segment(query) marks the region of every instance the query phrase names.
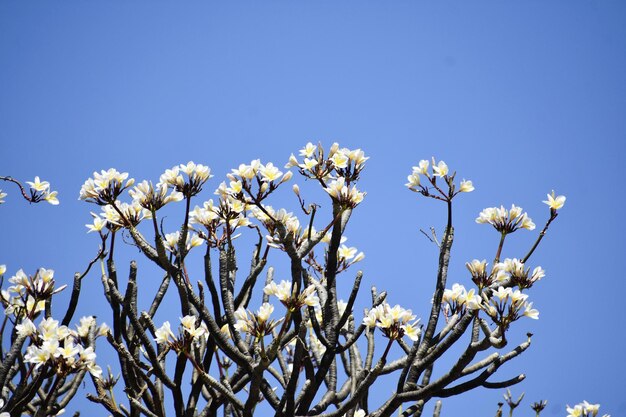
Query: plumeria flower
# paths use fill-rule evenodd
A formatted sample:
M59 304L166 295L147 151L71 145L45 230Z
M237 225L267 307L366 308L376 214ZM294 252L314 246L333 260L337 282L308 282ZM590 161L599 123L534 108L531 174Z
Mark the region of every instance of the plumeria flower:
M449 169L447 165L444 161L439 161L437 165L436 166L433 158L433 165L432 167L434 176L444 177L448 175Z
M7 195L7 193L3 192L0 188L0 204L4 203L5 201L4 199Z
M92 212L90 214L93 216L94 220L92 224L85 224L85 226L89 229L87 233L94 232L101 232L103 228L105 228L107 224L107 220Z
M306 158L305 158L303 163L298 165L301 168L307 170L312 170L317 164L318 166L318 162L316 159Z
M419 173L414 172L407 177L408 182L404 185L413 190L420 186L420 180Z
M262 177L262 181L267 182L278 180L282 176L282 172L270 162L264 165L259 168L259 172Z
M193 339L195 339L206 334L206 328L202 326L196 326L197 317L191 315L180 318L184 333L185 332Z
M94 326L96 325L96 321L94 317L92 316L85 316L80 319L79 325L77 325L77 332L80 337L84 338L88 337L90 329Z
M6 270L6 265L2 264L4 265L0 265L0 276L3 276L5 274Z
M523 315L530 318L535 320L539 318L539 312L537 309L533 309L532 307L533 303L531 302L529 303L525 303L525 309Z
M349 160L349 156L344 153L340 151L338 151L334 153L334 154L330 159L335 169L340 169L347 168L347 167Z
M311 142L308 142L304 148L300 150L300 156L303 156L307 158L311 158L317 149L317 146L312 144Z
M292 154L291 154L287 163L284 168L287 169L294 167L298 167L299 165L299 163L296 157Z
M33 182L26 181L26 182L30 187L32 189L35 191L44 193L48 190L50 186L49 182L45 181L40 181L40 177L36 176Z
M155 331L155 341L159 344L166 344L172 341L176 338L174 334L171 329L169 321L165 321L162 326Z
M25 317L20 324L16 326L16 330L19 336L24 337L31 336L37 333L37 329L33 322L29 319Z
M459 188L459 192L469 192L474 191L475 188L474 187L472 181L463 179L465 180L461 181Z
M345 245L341 245L339 249L338 250L338 257L341 259L349 260L353 258L357 253L357 248L355 247L349 247Z
M416 166L412 167L414 173L425 175L429 176L428 175L429 161L427 160L420 160L418 166Z
M566 198L566 197L562 195L556 196L555 195L554 189L551 194L547 194L547 196L548 200L542 202L549 206L551 210L555 210L555 211L560 209L564 206Z
M53 191L51 192L46 192L43 197L45 201L52 205L58 205L59 203L58 196L57 198L58 193L57 191Z

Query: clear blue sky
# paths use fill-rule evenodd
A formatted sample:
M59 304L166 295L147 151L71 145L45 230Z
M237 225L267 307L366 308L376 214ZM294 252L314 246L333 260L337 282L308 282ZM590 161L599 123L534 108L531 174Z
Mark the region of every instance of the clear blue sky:
M56 269L59 282L67 282L97 252L97 239L84 233L92 206L77 200L80 185L96 170L115 167L138 179L156 179L165 168L190 160L209 165L216 175L198 202L208 198L230 168L257 157L281 165L309 140L363 148L370 157L361 186L368 194L348 229L349 242L365 252L365 284L389 290L391 303L399 303L426 317L433 289L436 252L418 230L443 226L442 207L417 197L403 186L412 166L425 157L443 159L463 177L473 180L477 190L459 200L455 214L457 230L450 281L470 285L463 263L474 258L494 258L497 233L473 221L483 207L515 203L526 209L539 226L549 213L541 201L551 189L567 196L567 204L531 263L542 265L548 276L529 293L541 312L540 321L519 320L511 331L511 346L529 331L535 334L531 350L499 372L503 380L523 371L528 379L512 391L527 392L522 416L530 415L529 402L548 398L547 416L565 415L565 405L585 400L602 403L602 412L626 416L623 296L626 286L621 265L625 254L622 192L626 133L626 3L619 1L569 1L391 2L174 2L29 2L7 1L0 3L0 174L31 181L36 174L51 182L61 201L60 206L28 206L7 183L0 185L10 195L0 209L0 264L7 264L9 274L42 266ZM479 390L444 402L443 416L492 416L503 391ZM109 321L97 273L88 276L78 314L96 314ZM520 230L504 255L519 256L535 236ZM83 415L106 415L105 410L79 401ZM294 209L294 202L286 195L283 201ZM169 319L175 321L178 313L174 308Z

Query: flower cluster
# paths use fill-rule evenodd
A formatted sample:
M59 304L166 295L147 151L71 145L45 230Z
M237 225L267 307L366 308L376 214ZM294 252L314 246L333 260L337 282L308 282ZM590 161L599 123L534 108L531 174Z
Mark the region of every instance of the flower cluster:
M364 152L360 149L339 148L339 144L333 143L326 157L322 145L314 145L309 142L298 154L305 159L301 162L292 154L285 168L297 167L302 175L308 178L319 180L324 186L325 191L337 202L343 206L351 208L355 207L363 200L365 193L358 190L354 185L369 158L365 156ZM299 189L295 188L296 195ZM332 181L327 185L327 181Z
M271 333L272 331L284 318L277 320L270 320L269 318L274 310L274 306L268 303L263 303L256 313L246 311L243 307L239 307L234 313L236 320L236 322L234 326L236 330L245 332L257 338L261 338Z
M50 186L49 182L45 181L41 181L39 177L35 176L34 182L25 182L30 186L31 196L31 201L36 202L44 200L53 205L58 205L59 203L57 196L58 193L55 191L50 191Z
M412 191L418 192L426 196L433 196L427 187L422 184L420 176L423 175L438 192L440 194L436 198L449 199L462 192L470 192L474 190L473 182L469 180L462 180L457 191L454 181L455 173L450 175L448 165L443 161L436 162L432 157L432 167L428 160L421 160L417 166L412 167L412 172L407 178L407 183L404 185ZM448 194L444 193L437 185L437 177L442 178L448 185L450 189ZM428 171L431 167L431 172Z
M219 205L215 205L212 199L203 203L203 207L195 206L193 210L189 212L189 222L192 224L199 224L204 226L207 230L209 239L217 242L216 231L219 225L225 225L231 235L234 233L237 228L249 226L250 222L246 214L246 205L231 197L227 196L219 199Z
M155 331L155 341L159 344L166 345L175 351L180 352L185 350L193 343L199 343L201 336L205 341L208 339L209 333L205 323L201 322L198 326L198 318L192 315L188 315L179 319L181 320L180 335L177 337L172 331L169 321L165 321L162 326Z
M510 323L518 319L522 315L534 319L538 319L539 315L539 310L532 308L533 302L527 302L528 295L523 293L519 290L513 290L511 287L505 288L501 286L498 289L493 291L490 298L483 292L483 303L481 307L492 319L498 325L506 329Z
M268 295L275 295L281 302L286 307L291 311L295 311L305 305L314 307L319 305L319 299L315 292L315 285L310 285L304 289L301 293L295 295L292 289L292 285L289 281L282 280L279 285L272 281L264 287L264 293Z
M490 272L487 271L487 264L486 260L479 261L475 259L465 264L472 276L472 281L481 289L489 287L495 284L506 286L516 286L523 290L531 287L538 281L545 277L545 271L539 266L535 267L532 271L528 268L519 260L515 258L507 258L503 261L495 264Z
M202 190L202 186L208 179L212 177L210 168L207 166L190 161L186 164L181 164L166 170L160 177L160 183L173 188L178 192L182 193L187 198L196 195Z
M292 212L288 212L284 209L275 210L272 206L260 205L251 208L250 217L254 218L260 221L267 231L266 238L270 246L283 250L284 239L288 236L293 240L296 246L300 245L303 238L308 238L308 228L303 231L299 220Z
M293 174L290 170L284 174L271 162L262 165L261 160L257 159L248 164L240 164L238 168L232 170L227 176L230 182L230 187L226 187L225 181L219 186L231 196L245 203L253 203L258 204L277 188L281 184L290 180ZM255 183L258 188L256 192L252 190Z
M388 303L384 303L368 311L369 312L362 322L369 328L378 327L382 330L384 335L390 339L395 340L401 339L405 335L414 341L418 340L421 328L417 327L419 320L415 320L416 316L412 314L411 310L402 308L398 304L391 308Z
M168 184L160 182L155 186L150 182L144 180L128 192L133 199L133 202L151 212L157 211L158 210L165 205L171 202L177 202L183 200L184 194L174 189L168 196Z
M164 238L164 242L165 248L169 251L173 253L178 253L178 247L180 240L181 235L180 231L178 231L173 233L165 234ZM204 241L196 234L187 234L187 240L185 246L186 251L188 251L192 248L202 245Z
M100 173L94 172L93 177L86 180L80 189L79 199L101 205L113 204L124 190L130 187L135 183L133 178L128 179L129 173L121 173L112 167L106 171L102 170Z
M65 285L55 289L54 271L51 269L40 268L33 276L29 276L21 269L13 276L8 280L13 285L2 291L0 298L5 310L6 315L14 314L17 317L24 316L32 318L45 308L45 301L66 287ZM3 264L2 269L0 275L3 275L6 268Z
M568 413L568 417L596 417L599 412L600 404L591 404L586 401L582 401L584 402L578 404L573 407L567 405L566 409ZM607 413L602 417L610 417Z
M315 145L310 142L299 151L299 155L305 159L301 162L292 154L285 168L298 167L302 175L311 178L325 180L334 176L346 178L349 182L357 180L360 173L364 167L365 163L369 158L365 156L364 152L360 149L351 150L347 148L339 148L339 143L333 143L326 158L323 149L320 145Z
M343 206L353 208L361 203L366 193L360 191L354 186L351 188L348 186L344 177L340 177L330 182L324 190L337 202Z
M462 312L464 308L471 310L475 310L479 309L482 301L481 297L476 293L474 289L467 291L463 285L455 283L452 287L452 289L445 289L443 294L442 303L446 305L443 311L450 312L453 314Z
M100 378L103 370L95 363L96 355L92 346L85 346L88 341L87 336L91 329L95 327L95 320L92 321L86 318L81 319L81 324L78 331L71 330L66 326L59 326L59 322L51 318L43 319L37 327L30 319L26 318L16 326L18 335L24 337L30 337L31 343L28 347L24 358L24 362L33 364L35 369L39 368L44 365L48 365L59 375L65 375L87 369L95 378ZM101 332L107 331L105 327Z
M523 290L531 287L538 281L545 277L545 272L540 265L535 267L531 273L530 268L525 268L525 264L515 258L511 259L507 258L502 262L498 263L493 267L496 274L496 281L501 283L504 282L508 282L514 286L516 286Z
M481 212L476 220L476 223L483 224L490 224L498 231L506 234L511 233L521 228L529 230L535 230L535 225L530 217L526 213L522 213L523 208L513 205L510 210L505 209L504 206L486 208Z
M113 229L136 227L143 219L152 219L152 213L135 202L129 203L116 201L112 204L103 206L102 218L107 221L107 226Z

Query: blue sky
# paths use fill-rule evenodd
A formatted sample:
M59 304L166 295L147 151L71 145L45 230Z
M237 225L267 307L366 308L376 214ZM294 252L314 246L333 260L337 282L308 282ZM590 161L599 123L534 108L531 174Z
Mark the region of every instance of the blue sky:
M77 200L80 185L96 170L114 167L136 178L156 180L164 169L189 160L210 165L215 175L197 203L207 200L229 169L256 158L282 165L308 141L362 148L370 157L360 185L369 194L355 213L347 233L350 243L366 253L364 283L389 290L391 303L399 303L423 317L428 314L436 264L436 250L418 230L443 226L443 208L410 192L403 186L412 166L424 158L444 159L459 176L473 180L477 190L458 201L456 208L456 244L453 253L450 282L470 283L463 263L474 258L493 259L498 236L491 228L473 222L483 207L515 203L525 208L539 226L548 216L544 195L552 189L567 196L567 204L531 263L545 268L547 276L530 294L541 314L540 321L520 320L511 331L511 346L529 331L535 334L530 351L500 371L503 380L523 371L528 380L513 389L514 394L526 392L525 404L544 398L550 402L544 415L565 415L565 405L585 400L602 403L602 411L616 416L626 414L626 401L623 397L624 293L626 286L620 266L625 249L621 210L626 131L626 4L619 1L574 1L510 2L210 2L1 2L0 12L0 174L30 181L36 174L51 182L62 203L58 206L28 206L8 183L0 185L10 195L0 209L0 260L12 275L19 267L32 272L40 266L56 269L58 281L67 282L97 251L97 238L84 233L94 207ZM479 390L444 402L443 416L468 415L492 415L503 391ZM85 285L90 297L81 301L79 314L97 314L108 320L97 274L91 273ZM536 232L519 231L505 247L505 256L515 257L532 243ZM293 198L286 192L274 204L296 208ZM138 254L129 248L119 265ZM103 409L89 407L90 413L105 414ZM279 252L269 259L281 265ZM364 305L368 295L365 287L360 298ZM156 278L145 275L146 287ZM171 321L179 314L172 306Z

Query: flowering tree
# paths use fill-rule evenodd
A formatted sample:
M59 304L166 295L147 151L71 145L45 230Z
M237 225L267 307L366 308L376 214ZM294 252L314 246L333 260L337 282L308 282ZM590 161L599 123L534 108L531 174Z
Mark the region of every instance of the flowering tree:
M347 294L339 294L337 276L352 270L365 255L345 244L345 234L351 215L366 195L356 187L368 158L360 149L352 150L333 144L327 151L309 142L296 156L291 155L283 173L276 165L256 160L232 170L215 191L217 198L198 205L194 201L212 175L209 167L191 162L165 170L157 183L136 181L115 169L95 173L82 186L79 198L101 208L87 228L99 235L100 249L84 273L76 275L70 304L61 324L52 318L49 306L56 289L51 271L42 269L29 278L22 270L8 280L13 285L1 294L6 315L2 332L10 336L9 350L3 351L0 372L2 411L42 416L53 415L65 406L88 371L96 392L87 396L114 416L212 416L221 411L226 416L252 416L260 405L276 416L389 416L403 406L403 416L421 415L425 402L464 393L478 387L501 389L522 381L524 374L502 380L493 378L500 367L528 349L531 339L507 350L507 333L514 322L523 317L538 319L538 312L528 300L528 290L545 275L541 267L530 268L529 260L566 200L564 196L548 195L549 216L537 239L522 259L503 257L503 247L508 236L520 229L535 230L535 224L519 206L485 208L475 221L492 226L501 237L492 263L475 259L466 264L475 288L468 289L459 284L447 285L448 268L454 236L452 217L454 199L475 189L471 181L459 181L444 162L421 160L408 177L407 187L422 196L441 202L448 215L441 240L431 237L440 249L431 312L422 322L409 309L389 304L387 293L372 288L370 305L362 315L354 310L363 274L354 272L354 284ZM162 282L146 308L140 309L137 281L139 265L133 260L127 280L119 276L115 260L116 244L125 233L146 258L162 271ZM111 327L96 324L94 318L83 318L75 331L68 327L80 294L80 281L95 263L100 263L104 294L111 311ZM297 184L292 187L303 216L267 205L271 196L292 179L293 172L321 186L332 203L332 212L320 221L319 204L307 204ZM114 394L118 380L111 371L105 376L95 361L94 345L97 337L102 335L117 354L125 398L119 401ZM244 232L258 236L246 277L239 277L238 239ZM155 317L168 290L176 293L181 323L155 322ZM17 180L0 178L17 184L28 201L59 202L47 183L34 180L30 197ZM159 209L176 202L185 206L178 230L167 233ZM368 399L379 377L394 378L396 393L376 404ZM283 252L289 266L288 279L277 280L267 262L269 251ZM188 272L188 253L204 248L203 280L197 281ZM434 363L458 343L467 343L450 368L434 370Z

